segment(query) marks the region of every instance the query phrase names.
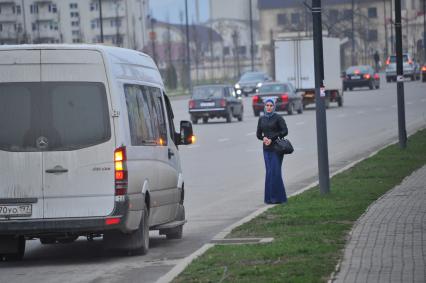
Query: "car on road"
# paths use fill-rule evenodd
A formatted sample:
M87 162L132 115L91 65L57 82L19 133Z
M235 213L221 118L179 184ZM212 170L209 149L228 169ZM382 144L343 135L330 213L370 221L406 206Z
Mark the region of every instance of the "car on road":
M424 64L423 65L421 69L422 78L422 82L426 82L426 63Z
M241 95L237 95L232 86L226 85L203 85L201 86L196 86L193 88L191 97L188 103L188 109L191 121L195 124L197 124L199 119L202 119L203 123L207 123L209 119L216 118L225 118L227 123L231 122L232 117L238 118L238 122L243 120L244 108Z
M272 78L265 73L263 72L245 72L241 77L234 87L237 94L240 95L248 96L250 94L254 94L257 92L258 88L262 86L263 83L270 81L272 81Z
M252 105L254 116L258 117L264 109L264 101L268 98L274 98L276 106L275 110L278 112L286 111L291 116L296 110L299 114L303 113L303 104L302 97L301 93L296 92L295 88L291 83L273 82L269 82L263 84L259 89L257 94L252 97Z
M367 65L360 65L358 66L352 66L346 69L343 78L343 90L346 91L347 89L351 90L356 87L367 87L370 89L380 89L380 76L374 70L371 66Z
M402 57L403 67L403 76L405 77L409 77L412 81L421 79L420 78L420 67L418 63L413 59L409 53L404 53ZM396 56L397 55L392 55L387 58L386 63L386 67L385 71L386 75L386 80L387 82L396 81L397 79Z
M42 244L69 243L84 235L89 240L95 237L103 237L104 247L133 254L145 254L149 247L149 230L157 230L169 239L181 239L183 226L186 222L184 202L184 180L181 168L178 146L193 143L192 126L190 121L180 121L180 132L175 132L173 111L157 66L148 55L134 50L100 45L5 45L0 48L0 260L21 260L24 256L26 239L39 239Z

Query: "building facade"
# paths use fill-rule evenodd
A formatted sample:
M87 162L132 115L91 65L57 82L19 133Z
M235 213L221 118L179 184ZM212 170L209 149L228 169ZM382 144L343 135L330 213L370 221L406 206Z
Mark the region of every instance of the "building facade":
M146 24L147 13L149 9L147 0L30 0L0 0L0 44L43 43L101 43L100 7L102 11L103 43L141 50L147 41Z
M394 1L390 0L323 0L322 5L322 11L323 31L324 35L341 38L342 69L355 64L373 64L373 55L376 51L380 54L381 63L385 62L387 56L395 52L394 9ZM264 66L270 65L271 40L286 37L312 37L312 16L310 11L305 7L301 1L293 0L282 1L264 0L259 0L260 42L264 56ZM411 53L416 58L423 60L422 45L423 21L423 0L402 0L403 50Z

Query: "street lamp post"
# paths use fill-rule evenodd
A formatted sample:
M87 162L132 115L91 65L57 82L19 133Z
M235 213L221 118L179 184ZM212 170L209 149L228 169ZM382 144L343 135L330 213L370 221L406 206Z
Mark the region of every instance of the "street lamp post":
M151 26L151 32L150 36L151 42L152 53L154 62L157 64L156 49L155 41L156 37L156 34L154 29L154 25L156 21L154 17L153 19L152 15L150 20Z
M190 49L190 40L189 33L188 14L188 2L189 1L185 0L185 9L186 29L186 47L187 67L187 74L188 84L187 82L188 87L188 91L190 92L192 88L191 75L191 68Z
M102 43L104 42L103 27L102 9L102 0L99 0L99 13L100 29L100 42Z
M423 43L424 55L423 60L425 64L426 62L426 0L423 0L423 32Z
M250 19L250 39L251 43L250 47L251 61L251 71L254 71L254 47L253 30L253 25L252 0L249 0L249 5L250 5L249 9Z
M320 90L323 86L324 74L323 56L322 37L321 1L322 0L312 0L312 7L313 29L314 66L315 70L315 90L316 112L317 143L318 153L319 181L320 193L325 194L330 192L329 167L328 153L326 116L325 103L326 98L324 92Z
M401 0L395 0L395 24L396 46L396 56L397 78L397 92L398 114L398 120L399 140L399 144L401 148L406 148L407 138L406 130L404 93L403 73L402 50L402 37L401 14Z

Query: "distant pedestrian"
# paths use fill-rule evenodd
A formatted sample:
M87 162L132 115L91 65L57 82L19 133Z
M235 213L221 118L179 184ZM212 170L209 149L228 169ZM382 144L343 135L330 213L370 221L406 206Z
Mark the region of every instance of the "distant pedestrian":
M275 100L269 98L265 100L264 116L259 117L256 135L258 139L263 141L263 152L266 170L265 183L265 191L264 202L267 204L283 203L287 201L287 198L282 177L282 169L283 155L275 152L273 148L274 141L279 137L283 137L287 135L288 131L285 120L275 112Z
M378 72L379 72L380 68L380 57L378 51L376 50L373 56L373 57L375 64L375 71Z

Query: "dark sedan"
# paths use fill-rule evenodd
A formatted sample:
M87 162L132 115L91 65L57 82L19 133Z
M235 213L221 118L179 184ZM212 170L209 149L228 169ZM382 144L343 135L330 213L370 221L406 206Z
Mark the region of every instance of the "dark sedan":
M243 120L243 113L244 109L241 97L237 95L232 87L227 85L206 85L202 86L197 86L193 88L191 99L189 101L189 112L191 120L194 124L198 123L198 119L202 119L204 123L207 123L210 118L225 118L227 123L231 122L232 117L234 117L241 121Z
M343 89L344 91L348 89L351 90L355 87L369 87L369 89L374 89L372 88L379 89L380 87L380 77L374 70L371 66L365 65L359 66L352 66L347 69L344 75L343 80Z
M253 94L257 92L258 90L262 85L264 83L272 80L268 75L263 72L245 72L241 77L234 87L237 94L239 95L243 95L248 96L249 94Z
M303 108L302 97L300 93L297 93L295 89L292 84L288 83L272 82L264 83L259 89L257 95L253 96L252 100L252 104L254 115L257 116L264 110L264 101L268 98L274 98L276 105L275 111L285 111L291 116L296 110L299 114L303 113Z

